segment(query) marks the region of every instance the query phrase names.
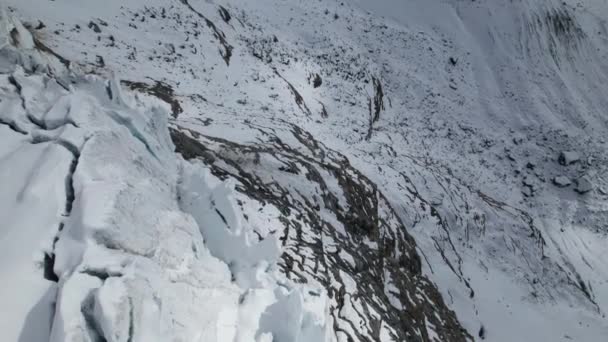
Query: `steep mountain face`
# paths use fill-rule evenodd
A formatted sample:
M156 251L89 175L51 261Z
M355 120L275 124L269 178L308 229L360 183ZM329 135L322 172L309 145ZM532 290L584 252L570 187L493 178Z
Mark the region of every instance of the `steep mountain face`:
M329 312L336 338L366 341L390 339L429 340L434 336L443 340L464 340L467 336L433 284L421 274L421 262L413 240L387 200L371 181L351 166L345 157L328 149L311 135L295 125L286 123L275 128L256 123L241 132L249 136L258 134L258 142L251 144L238 143L200 133L195 124L190 128L181 127L172 132L177 151L187 159L202 159L217 178L235 180L237 190L249 199L274 208L279 213L273 226L280 228L270 233L279 235L282 247L279 266L286 277L292 281L319 289L329 297ZM251 230L257 235L260 245L264 240L257 224L252 224ZM189 211L196 217L198 206L188 204ZM246 221L259 214L254 212L242 214ZM227 253L218 249L217 254Z
M10 0L2 17L0 63L0 114L3 221L1 258L4 281L2 327L9 341L529 341L603 341L608 335L608 257L606 253L608 212L607 158L608 7L604 1L464 0L244 1L111 1L84 3L71 0Z

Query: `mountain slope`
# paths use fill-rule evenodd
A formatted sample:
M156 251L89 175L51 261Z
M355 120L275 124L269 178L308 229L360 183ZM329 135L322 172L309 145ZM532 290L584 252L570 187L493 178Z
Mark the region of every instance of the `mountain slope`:
M18 186L4 193L6 206L16 199L15 211L7 213L6 248L17 242L22 251L9 248L5 253L8 288L24 291L12 305L19 315L3 318L8 339L34 341L179 341L324 340L349 339L367 340L428 339L432 336L453 340L465 340L467 335L445 304L435 286L421 275L420 260L411 237L375 185L348 164L348 159L326 148L293 124L291 137L310 150L311 156L290 148L276 136L268 135L275 146L248 147L217 139L223 151L215 155L209 147L214 140L198 142L199 133L181 128L171 131L179 152L189 159L203 158L209 164L187 163L174 154L167 124L169 106L154 100L123 95L119 82L81 73L73 65L66 69L60 58L20 24L19 20L4 14L2 20L8 32L3 48L5 116L2 120L9 141L2 169ZM280 162L291 168L289 174L303 173L299 188L286 188L240 169L241 161L251 157L272 163ZM35 209L37 221L27 220L26 208ZM320 193L326 207L321 213L315 193ZM22 178L12 172L16 168L27 175ZM9 268L26 266L22 274ZM38 268L29 258L36 253ZM301 198L287 198L289 190ZM295 176L284 181L292 186ZM234 152L236 160L227 157Z
M605 253L608 191L605 135L607 130L605 85L608 80L606 26L607 5L601 1L351 1L187 1L109 2L81 5L69 0L46 1L9 1L42 45L31 42L6 54L2 65L22 64L26 75L6 71L6 96L18 108L20 79L47 70L31 67L21 51L42 50L55 70L67 68L76 75L93 73L116 81L111 87L133 100L127 107L166 104L173 145L190 164L167 152L173 149L162 123L153 120L154 138L140 132L144 128L126 114L114 118L108 132L124 127L132 134L122 145L162 146L165 168L155 176L169 184L175 200L148 204L152 213L166 205L197 222L212 263L227 264L231 279L221 276L227 299L219 304L239 313L244 304L233 306L235 294L255 311L244 332L234 332L244 340L276 338L283 340L460 340L523 341L556 340L599 341L608 333L605 311L608 304L608 261ZM32 122L25 113L8 109L3 128L7 133L6 154L21 148L28 152L12 154L20 169L33 170L38 147L29 146ZM34 222L11 203L16 189L5 196L6 220L17 226L58 225L68 210L39 204L40 221ZM54 146L49 160L62 160L44 185L57 184L73 168L74 152ZM31 279L14 279L32 284L32 297L52 301L55 286L31 275ZM46 91L39 87L31 92L44 94L42 113L64 90L59 86ZM85 83L74 87L88 89L106 107L103 87ZM153 234L164 234L173 223L157 225L140 221ZM70 189L52 185L56 198L69 197ZM255 272L265 262L272 265L263 281ZM291 311L284 326L277 326L272 318ZM287 293L270 289L287 280ZM31 241L31 233L4 240ZM114 240L130 249L141 242ZM251 288L266 289L247 300ZM163 115L144 110L143 119ZM69 123L56 118L53 130ZM115 208L139 208L130 201ZM107 163L115 157L109 156L93 163ZM144 198L166 197L152 192ZM48 304L39 314L50 315ZM175 238L177 245L191 238ZM23 315L31 304L23 302Z

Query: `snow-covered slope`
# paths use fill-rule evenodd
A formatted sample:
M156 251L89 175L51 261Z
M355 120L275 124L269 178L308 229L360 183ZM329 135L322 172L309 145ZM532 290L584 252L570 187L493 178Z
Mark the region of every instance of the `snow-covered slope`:
M321 292L312 297L307 289L290 282L274 270L280 247L277 238L269 237L264 244L252 245L239 223L231 188L204 169L185 162L175 155L167 126L168 106L123 96L118 82L65 69L57 59L13 17L3 15L1 22L6 27L2 50L2 126L3 133L2 172L5 187L2 195L4 226L2 233L3 303L2 332L6 341L252 341L257 334L264 340L284 329L273 322L273 315L292 317L288 333L304 340L322 340L329 330L325 320L326 296ZM232 232L225 230L213 209L224 219L229 221ZM236 252L231 258L216 251ZM261 326L260 315L271 322Z
M608 333L607 177L608 4L600 0L535 1L459 0L300 1L296 0L144 1L8 0L9 14L3 16L1 124L2 219L2 271L6 290L0 296L11 309L0 318L9 340L208 341L453 341L485 339L491 341L604 341Z

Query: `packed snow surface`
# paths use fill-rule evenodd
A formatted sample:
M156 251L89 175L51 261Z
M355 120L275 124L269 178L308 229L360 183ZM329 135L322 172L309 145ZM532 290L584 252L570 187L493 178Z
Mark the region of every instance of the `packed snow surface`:
M6 0L0 17L0 209L1 330L5 341L292 341L604 341L608 339L608 146L608 4L601 0L375 0L264 0L80 1Z

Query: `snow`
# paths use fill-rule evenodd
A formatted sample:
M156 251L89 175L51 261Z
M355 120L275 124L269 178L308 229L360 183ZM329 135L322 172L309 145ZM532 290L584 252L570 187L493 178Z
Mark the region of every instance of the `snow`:
M0 326L7 341L73 340L151 341L396 340L399 326L413 326L413 336L440 340L449 308L474 340L482 327L487 341L601 340L607 336L608 278L605 223L608 218L605 87L608 81L605 1L396 1L206 1L172 2L104 1L83 4L73 0L8 0L0 21L0 173L4 181L1 197L0 263L5 289L0 298L10 309L0 314ZM345 159L388 199L373 210L394 229L401 220L410 239L397 239L382 265L410 264L412 254L419 257L423 273L402 283L393 271L375 269L380 286L360 299L363 251L383 249L397 235L358 236L332 212L335 206L354 212L347 197L349 185L335 175ZM176 154L167 126L202 143L210 157L186 161ZM184 111L174 118L167 103L119 81L168 84ZM405 325L390 319L398 312L410 310L413 303L432 305ZM381 81L385 108L373 122L369 107L376 95L373 78ZM309 212L291 212L294 203L306 203L334 236L310 224ZM265 194L282 193L283 207L242 191L249 184ZM285 274L287 257L296 260L288 271L303 273L307 284ZM71 61L69 69L51 52L35 48L39 42ZM233 48L229 64L221 57L223 39ZM370 306L371 299L384 298L386 312ZM209 19L220 33L203 24L197 11ZM311 161L339 167L309 169ZM426 291L436 286L445 305ZM221 18L220 4L232 15L228 23ZM319 88L309 78L317 73L324 80ZM340 266L338 276L323 268ZM300 224L287 231L285 220Z
M56 288L55 284L43 277L45 252L49 251L54 234L61 221L64 210L65 190L65 176L68 172L72 158L71 154L62 147L51 143L31 144L27 137L11 130L4 125L0 129L3 139L0 155L0 177L4 180L0 197L2 208L0 215L4 226L0 233L0 266L4 273L3 280L4 291L0 294L0 300L11 310L3 310L0 326L7 339L17 341L22 336L36 340L43 339L50 329L48 321L52 310L51 304L54 299ZM29 324L38 324L38 329L27 328Z
M137 98L125 97L115 81L91 75L71 75L70 89L64 89L44 74L25 72L17 66L8 78L3 74L3 99L22 100L22 107L5 100L1 103L14 109L2 121L19 122L19 133L2 124L3 141L0 170L3 179L10 179L2 191L2 270L8 275L3 278L5 288L17 290L22 294L15 297L13 291L4 291L2 301L10 308L1 319L4 336L9 340L34 341L168 341L251 341L264 333L293 340L321 339L326 334L323 295L314 301L302 294L303 289L278 278L274 264L280 253L277 238L272 236L258 244L251 244L241 225L230 185L212 177L204 166L187 163L174 154L174 147L168 135L166 110L155 103L139 103ZM269 291L270 295L242 305L239 298L247 293L263 293ZM26 55L33 44L19 44L3 48ZM290 317L287 325L275 325L278 317ZM27 43L29 32L19 31Z

